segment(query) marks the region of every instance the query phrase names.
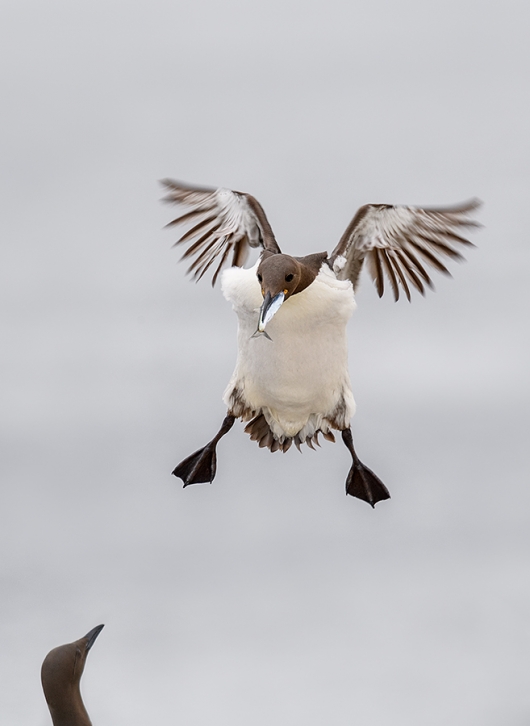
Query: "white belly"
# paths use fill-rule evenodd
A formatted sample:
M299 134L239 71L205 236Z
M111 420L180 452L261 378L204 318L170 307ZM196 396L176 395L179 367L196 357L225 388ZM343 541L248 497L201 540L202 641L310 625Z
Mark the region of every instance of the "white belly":
M326 416L331 414L342 401L345 407L344 418L348 422L355 410L348 370L346 326L355 306L352 288L350 281L338 281L325 264L314 282L306 289L288 299L266 327L272 341L263 336L251 338L256 330L262 297L256 275L256 266L250 269L231 268L223 274L222 287L225 297L232 303L239 320L237 365L223 398L228 406L233 390L237 389L254 412L263 412L276 436L293 436L303 431L306 436L321 428L327 430Z

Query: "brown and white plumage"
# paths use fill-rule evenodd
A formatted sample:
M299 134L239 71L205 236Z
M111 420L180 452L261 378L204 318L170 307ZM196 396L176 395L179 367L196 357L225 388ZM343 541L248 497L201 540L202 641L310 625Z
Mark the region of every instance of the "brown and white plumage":
M462 259L458 248L472 244L458 233L464 228L477 225L467 215L479 206L478 200L442 209L424 209L406 206L366 205L359 209L331 254L322 252L294 258L281 252L261 205L250 195L225 189L204 189L167 180L163 182L169 192L166 201L186 206L190 210L169 224L192 224L176 244L189 244L182 257L193 259L188 271L198 280L216 262L213 284L231 254L231 267L222 274L223 295L231 302L239 320L237 365L223 397L229 411L218 434L209 444L180 463L172 473L182 479L185 485L213 480L216 468L215 445L239 417L247 423L246 432L263 447L286 452L291 445L318 442L318 433L333 440L332 430L339 430L354 460L346 484L346 492L373 504L390 496L384 484L360 462L354 450L349 423L355 409L348 369L346 325L355 307L354 295L365 260L380 297L384 291L386 277L398 301L401 288L409 300L411 285L422 294L431 283L430 268L449 275L442 258ZM252 269L241 269L250 247L262 247L261 258Z
M461 229L480 226L467 216L480 206L480 201L473 199L462 204L443 208L423 208L400 205L370 204L360 207L329 257L329 263L339 279L350 279L356 291L365 260L379 295L383 295L386 277L398 301L401 287L410 301L410 285L424 295L425 286L433 286L428 267L447 275L451 274L441 259L445 257L457 260L463 259L458 247L474 245L458 233ZM218 264L212 280L213 285L232 252L231 266L244 266L250 247L260 247L275 254L281 252L265 213L258 201L249 194L221 188L196 187L168 179L161 182L169 192L163 201L188 207L189 211L171 222L166 226L193 223L192 227L182 235L175 244L190 244L181 259L194 258L188 270L198 281L216 260Z
M280 252L273 233L264 211L255 198L248 194L221 188L211 188L193 187L171 180L165 180L161 183L168 189L168 194L164 201L189 207L190 211L170 222L167 226L193 222L193 226L174 244L191 243L182 258L195 257L187 271L197 280L201 279L213 263L219 257L219 262L212 279L213 286L230 253L232 253L231 266L242 266L246 261L250 247L255 248L259 246L274 253Z
M379 295L383 295L385 275L390 283L396 300L398 300L401 286L410 302L410 283L423 295L426 285L431 286L432 282L426 267L431 267L445 274L450 274L440 258L444 256L454 259L462 259L458 246L473 246L471 242L457 233L460 228L479 226L466 216L481 205L477 199L453 207L425 209L407 206L377 205L364 205L359 209L330 257L331 265L344 258L343 268L337 270L337 278L350 279L356 290L363 263L365 259Z

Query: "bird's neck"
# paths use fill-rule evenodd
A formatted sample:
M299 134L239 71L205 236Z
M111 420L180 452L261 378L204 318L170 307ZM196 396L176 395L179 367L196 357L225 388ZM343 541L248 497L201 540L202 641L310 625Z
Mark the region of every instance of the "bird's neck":
M54 726L92 726L91 722L81 697L79 689L74 689L67 699L65 696L58 704L48 704L52 720Z
M293 294L301 292L309 286L315 279L319 272L323 262L327 259L327 253L318 253L302 257L295 257L294 259L299 263L299 267L301 274L301 279Z

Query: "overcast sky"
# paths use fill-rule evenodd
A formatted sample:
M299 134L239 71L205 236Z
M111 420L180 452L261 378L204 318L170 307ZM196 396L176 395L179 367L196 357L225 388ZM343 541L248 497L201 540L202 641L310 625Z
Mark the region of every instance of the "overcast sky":
M241 724L295 726L522 726L530 723L530 489L528 485L528 201L530 189L529 4L525 2L376 0L137 2L19 2L4 0L0 13L2 104L1 426L2 436L0 627L1 721L12 726L50 724L39 681L40 664L51 647L76 639L101 622L107 624L88 658L82 689L94 726ZM167 176L199 184L225 186L253 193L264 206L282 249L298 255L333 248L359 205L369 202L444 205L478 196L485 203L466 264L452 266L453 279L436 276L436 292L408 303L379 298L365 275L350 328L350 368L358 409L352 425L359 453L393 493L374 509L343 494L350 458L344 445L324 443L321 450L270 454L249 440L238 423L219 446L216 482L183 490L170 472L180 460L210 439L225 415L221 397L235 362L236 318L218 289L190 283L172 245L176 232L162 229L174 211L160 204L159 179Z

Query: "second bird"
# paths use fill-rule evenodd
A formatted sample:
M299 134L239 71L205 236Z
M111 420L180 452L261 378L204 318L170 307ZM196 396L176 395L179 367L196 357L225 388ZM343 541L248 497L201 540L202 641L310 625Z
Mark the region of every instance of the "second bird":
M334 442L334 430L339 432L353 459L346 481L346 493L372 504L391 496L382 481L360 461L354 448L350 425L355 409L347 363L347 323L356 306L354 296L365 261L380 297L387 279L397 301L401 289L410 301L411 286L423 294L426 286L432 286L428 267L449 274L439 257L462 258L457 248L472 244L459 233L461 228L478 225L467 216L480 204L475 200L450 208L429 209L381 204L365 205L359 209L331 254L320 252L299 258L282 253L261 204L249 194L223 189L197 187L170 180L163 181L169 193L165 201L188 207L188 211L169 224L192 224L176 244L189 244L182 258L192 258L189 270L198 280L216 263L212 285L230 256L231 266L222 273L221 287L225 298L231 302L239 320L237 365L223 397L228 409L220 430L208 444L182 461L172 472L187 485L213 481L216 473L216 445L239 418L247 423L245 430L258 445L285 452L293 445L318 443L318 434ZM259 260L252 268L243 269L250 247L262 248Z

